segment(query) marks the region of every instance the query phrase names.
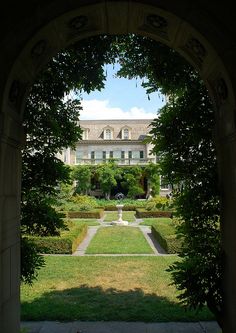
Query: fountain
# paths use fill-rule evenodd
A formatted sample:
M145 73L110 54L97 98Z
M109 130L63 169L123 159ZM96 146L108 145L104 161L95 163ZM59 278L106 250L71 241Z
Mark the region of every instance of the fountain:
M117 193L115 197L119 202L116 206L118 210L118 220L116 221L112 221L112 225L120 225L125 226L123 225L128 225L128 221L124 221L122 218L122 209L124 205L122 204L121 203L121 202L124 198L124 194L122 193Z

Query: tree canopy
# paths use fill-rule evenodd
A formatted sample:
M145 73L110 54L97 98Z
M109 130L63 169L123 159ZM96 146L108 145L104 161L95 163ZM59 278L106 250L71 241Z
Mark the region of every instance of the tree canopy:
M170 184L174 184L173 192L178 215L181 221L180 233L184 233L185 239L184 246L181 253L182 260L171 267L174 281L181 292L180 298L184 304L197 309L206 304L216 316L217 320L221 325L222 311L222 251L220 239L219 194L215 143L213 135L214 131L214 116L213 107L204 84L193 68L189 65L174 51L147 38L135 36L133 43L127 40L127 44L123 43L122 67L118 74L119 76L134 77L138 76L146 80L143 84L148 93L159 90L168 96L168 103L160 110L157 118L152 122L153 128L151 132L153 136L154 151L159 157L161 173Z

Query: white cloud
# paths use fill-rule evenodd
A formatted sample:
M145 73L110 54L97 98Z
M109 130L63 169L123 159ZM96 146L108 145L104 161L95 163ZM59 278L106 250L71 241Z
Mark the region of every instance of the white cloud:
M81 102L83 109L80 113L80 119L83 120L88 119L86 120L105 119L152 119L156 117L156 114L148 112L146 112L143 108L139 108L135 106L131 108L130 109L129 111L125 111L118 107L113 107L109 105L109 100L98 100L94 99L92 100L82 100Z

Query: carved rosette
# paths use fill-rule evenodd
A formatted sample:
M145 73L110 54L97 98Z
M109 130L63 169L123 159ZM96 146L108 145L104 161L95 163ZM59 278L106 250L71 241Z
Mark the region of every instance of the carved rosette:
M167 20L163 17L159 15L155 14L150 14L146 16L144 25L143 25L142 29L144 29L147 31L152 32L166 38L168 37L167 34L168 24Z
M46 40L42 40L38 41L32 48L31 51L31 57L33 58L37 58L43 55L45 52L47 44Z
M72 30L76 32L78 32L82 30L87 26L88 22L88 17L84 16L80 15L82 16L79 16L75 17L68 22L68 27Z
M164 17L157 15L151 14L147 16L146 21L146 22L154 28L159 30L166 31L168 25L167 21Z
M14 80L11 85L9 92L9 102L14 105L16 105L20 95L20 84L19 80Z
M205 48L200 42L199 40L193 37L191 37L188 41L185 46L185 48L190 54L194 59L198 61L198 65L199 63L201 66L207 54L207 52Z
M225 80L222 78L221 78L217 80L215 85L216 89L216 93L219 100L222 102L226 100L228 96L228 90Z
M14 79L16 80L13 80L9 90L8 97L8 101L12 108L14 108L17 113L21 112L20 111L20 110L22 99L24 96L26 90L29 85L29 82L23 82L18 79Z

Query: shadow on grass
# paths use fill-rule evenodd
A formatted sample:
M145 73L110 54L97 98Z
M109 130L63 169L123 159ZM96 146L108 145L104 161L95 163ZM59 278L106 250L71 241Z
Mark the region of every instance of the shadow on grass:
M84 285L79 288L75 288L60 290L52 290L43 294L39 297L30 302L22 301L22 320L55 320L68 321L72 320L107 321L139 321L150 322L183 321L214 320L214 316L206 309L198 313L191 311L187 311L179 304L171 301L164 297L157 296L156 294L145 294L142 289L137 289L126 291L119 290L112 288L104 290L100 286L94 287Z

